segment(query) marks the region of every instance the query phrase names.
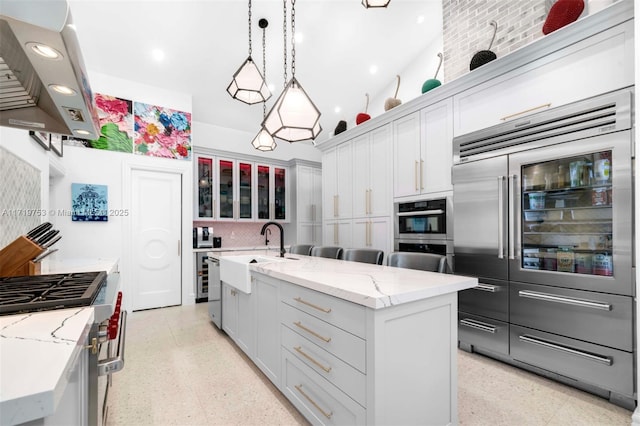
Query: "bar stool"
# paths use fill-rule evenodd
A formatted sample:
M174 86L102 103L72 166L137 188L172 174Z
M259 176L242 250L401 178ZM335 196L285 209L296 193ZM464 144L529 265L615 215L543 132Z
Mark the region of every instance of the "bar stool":
M336 259L340 259L343 251L342 247L330 246L316 246L311 249L311 256L323 257L328 258Z
M296 254L305 255L309 256L311 252L311 249L315 246L311 245L300 244L298 245L291 245L289 252L292 254Z
M360 262L381 265L383 260L384 254L383 250L360 248L355 249L346 249L343 251L342 260Z
M437 254L429 253L403 252L393 252L388 255L387 260L387 264L388 266L422 270L435 272L446 273L447 267L446 256Z

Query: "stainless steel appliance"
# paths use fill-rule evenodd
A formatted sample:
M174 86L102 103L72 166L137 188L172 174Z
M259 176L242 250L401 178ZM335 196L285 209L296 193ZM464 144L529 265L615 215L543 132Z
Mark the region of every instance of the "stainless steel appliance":
M124 360L126 324L126 311L120 309L121 297L118 293L119 282L119 273L93 272L21 276L0 278L0 315L10 315L19 313L34 312L82 306L92 306L94 310L94 320L88 338L89 345L88 388L88 424L93 425L100 425L106 422L108 389L111 385L111 375L124 367Z
M601 395L620 405L635 407L635 339L633 301L634 291L633 254L632 150L631 119L632 91L624 90L570 104L455 138L454 149L453 184L455 273L479 277L480 286L459 293L459 339L461 348L481 352Z
M214 248L214 242L213 227L193 227L193 248Z
M196 303L208 301L209 281L209 265L207 262L207 252L196 252L195 256L196 260L195 266L196 272Z
M220 279L220 269L219 258L210 255L206 260L209 271L209 283L208 302L209 314L214 324L220 329L222 329L222 287Z
M453 207L452 197L414 201L409 202L395 203L394 246L394 251L433 253L447 256L447 268L450 273L454 266L453 247L453 219L452 215Z

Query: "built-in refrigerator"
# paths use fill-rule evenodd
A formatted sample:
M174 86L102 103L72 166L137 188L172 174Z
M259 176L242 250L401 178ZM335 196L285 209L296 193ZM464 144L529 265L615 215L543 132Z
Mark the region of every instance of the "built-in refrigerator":
M635 344L633 238L633 139L631 128L632 90L623 90L534 114L454 139L453 193L455 273L479 277L478 287L459 293L459 339L461 348L486 354L601 395L620 405L634 407L636 398L634 360Z

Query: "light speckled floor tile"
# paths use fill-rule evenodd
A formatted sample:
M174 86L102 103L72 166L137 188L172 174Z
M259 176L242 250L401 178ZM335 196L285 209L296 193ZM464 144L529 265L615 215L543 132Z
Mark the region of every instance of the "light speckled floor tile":
M107 426L143 425L308 425L300 414L233 342L209 321L206 303L136 312L130 314L127 325L127 347L125 369L115 375L109 397L109 414ZM629 425L632 412L611 404L603 399L480 355L458 351L459 424L465 426L560 425L601 426Z

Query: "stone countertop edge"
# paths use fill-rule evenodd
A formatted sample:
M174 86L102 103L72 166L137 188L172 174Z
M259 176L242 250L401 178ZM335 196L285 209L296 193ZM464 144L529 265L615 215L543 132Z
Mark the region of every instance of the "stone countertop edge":
M0 317L0 343L2 355L0 363L0 425L12 425L42 418L54 414L68 384L73 369L82 351L94 317L94 310L89 307L76 308L21 314Z
M77 258L73 259L51 260L42 266L41 274L75 273L86 272L92 272L105 271L109 274L114 272L118 272L118 266L119 260L114 258Z
M272 277L374 309L384 308L456 292L477 286L478 278L452 274L447 274L363 263L296 255L286 255L297 260L285 261L263 262L249 266L250 270Z

